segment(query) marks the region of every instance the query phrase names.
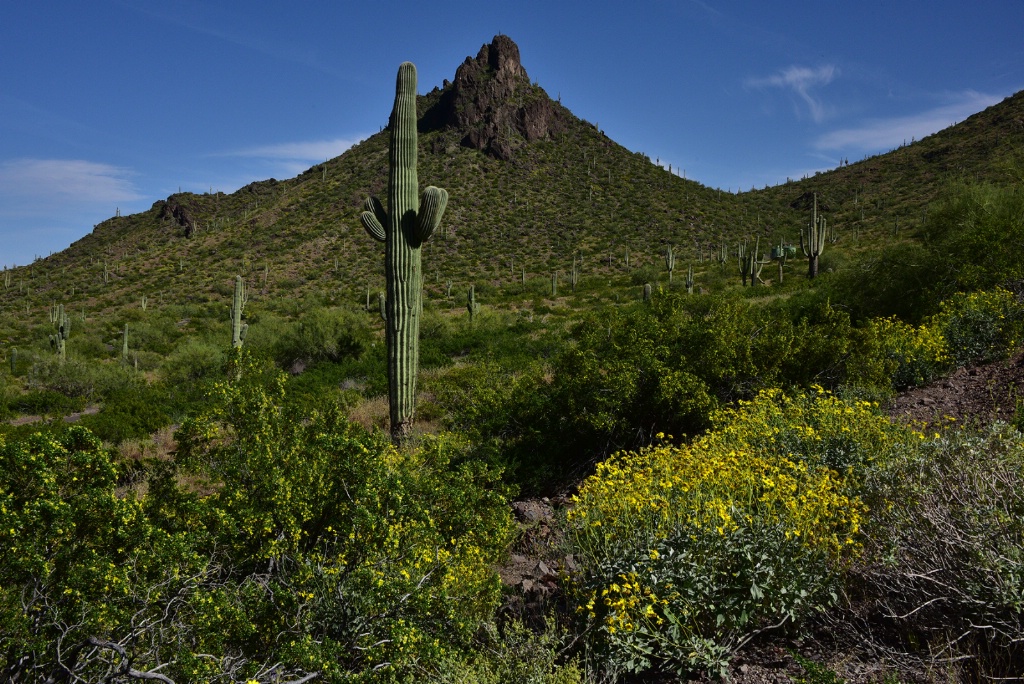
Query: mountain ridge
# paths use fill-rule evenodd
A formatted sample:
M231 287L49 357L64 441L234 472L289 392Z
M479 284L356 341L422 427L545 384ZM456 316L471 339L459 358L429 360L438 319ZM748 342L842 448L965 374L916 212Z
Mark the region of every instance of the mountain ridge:
M527 74L514 41L500 34L457 68L455 80L420 97L420 180L447 188L452 200L438 233L424 246L424 271L429 294L441 293L447 281L498 285L520 279L565 274L578 258L586 275L623 276L627 250L633 266L656 268L669 245L688 252L691 262L710 250L758 236L766 240L796 242L809 195L817 193L839 230L855 230L858 238L877 239L892 230L894 220L906 230L921 224L927 205L956 173L995 179L997 166L1024 147L1024 91L952 127L904 147L807 178L733 195L669 173L642 154L629 151L549 97ZM296 297L318 292L335 302L361 303L367 289L380 289L379 248L359 228L358 217L365 196L383 193L387 176L387 131L380 131L345 152L290 179L255 181L233 193L175 193L136 215L108 218L64 251L11 272L15 282L27 283L37 306L54 300L73 301L98 312L113 310L146 294L178 302L215 300L224 295L236 272L249 279L256 297ZM10 310L18 293L10 288L0 293L0 306Z

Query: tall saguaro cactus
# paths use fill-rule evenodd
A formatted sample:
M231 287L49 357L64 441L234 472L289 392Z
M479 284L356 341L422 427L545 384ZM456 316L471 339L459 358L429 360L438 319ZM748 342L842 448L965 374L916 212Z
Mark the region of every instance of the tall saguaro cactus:
M414 420L420 314L421 280L421 247L440 223L448 198L446 190L430 186L419 196L417 169L416 67L406 61L399 67L394 105L389 122L390 138L388 194L388 209L375 197L368 198L360 218L362 224L371 237L385 243L386 315L386 337L388 360L389 398L392 441L400 442L409 435Z
M809 259L808 278L816 277L818 270L819 257L824 247L826 232L826 222L824 217L818 215L817 197L815 192L813 199L813 206L810 224L807 229L801 231L800 240L800 245L804 254Z

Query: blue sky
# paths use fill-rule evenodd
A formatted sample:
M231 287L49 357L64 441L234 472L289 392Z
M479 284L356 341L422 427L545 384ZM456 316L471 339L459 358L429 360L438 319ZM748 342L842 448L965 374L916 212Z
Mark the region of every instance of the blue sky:
M134 213L178 190L230 192L254 180L291 177L379 130L389 116L397 65L406 59L418 64L421 93L453 77L457 65L500 32L516 41L529 76L579 116L598 125L613 139L710 186L733 190L778 183L881 152L944 128L1024 88L1024 3L1020 0L807 2L681 0L502 2L324 2L113 0L25 2L0 2L0 265L22 264L66 247L116 211Z

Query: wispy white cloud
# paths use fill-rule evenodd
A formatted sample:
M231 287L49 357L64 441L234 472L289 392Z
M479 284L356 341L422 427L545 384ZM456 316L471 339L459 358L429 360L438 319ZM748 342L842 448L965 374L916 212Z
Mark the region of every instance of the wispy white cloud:
M947 96L951 102L916 114L887 118L872 119L859 126L840 129L821 135L814 144L819 150L837 150L871 152L892 149L911 139L920 139L965 119L969 116L1001 101L1002 97L969 90Z
M0 162L0 196L6 204L33 199L48 198L61 203L71 202L94 203L129 202L142 199L130 179L133 174L131 170L106 164L80 160L44 159L17 159Z
M357 143L359 139L338 138L331 140L296 142L292 142L252 147L225 153L217 156L229 156L298 161L320 162L338 156Z
M839 68L829 63L815 68L794 65L790 66L771 76L746 79L745 86L753 88L780 88L792 91L806 104L811 117L816 122L821 122L826 117L826 107L821 99L812 94L812 89L830 84L839 74Z
M29 263L33 259L63 248L89 231L92 225L112 216L119 207L125 214L145 200L133 182L134 174L132 170L107 164L81 160L24 158L0 161L0 235L5 245L0 260L6 265Z

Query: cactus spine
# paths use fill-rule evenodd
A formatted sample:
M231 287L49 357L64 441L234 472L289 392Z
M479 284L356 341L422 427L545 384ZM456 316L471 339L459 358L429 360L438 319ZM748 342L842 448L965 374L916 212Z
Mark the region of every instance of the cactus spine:
M817 197L815 192L811 220L807 229L801 231L800 240L801 251L809 258L808 277L815 278L818 272L819 257L823 249L826 235L826 223L824 217L818 215L817 204Z
M385 243L385 274L387 290L386 335L388 362L389 399L392 441L398 443L409 435L414 420L420 314L421 272L421 247L440 223L448 198L447 191L432 186L426 188L420 199L417 172L416 68L412 63L406 62L399 66L396 85L396 95L389 123L390 134L388 197L387 211L378 198L368 198L360 221L372 238Z
M235 279L235 286L231 309L232 346L239 349L243 343L247 333L248 325L242 323L242 315L244 307L247 302L247 294L244 282L239 274Z

